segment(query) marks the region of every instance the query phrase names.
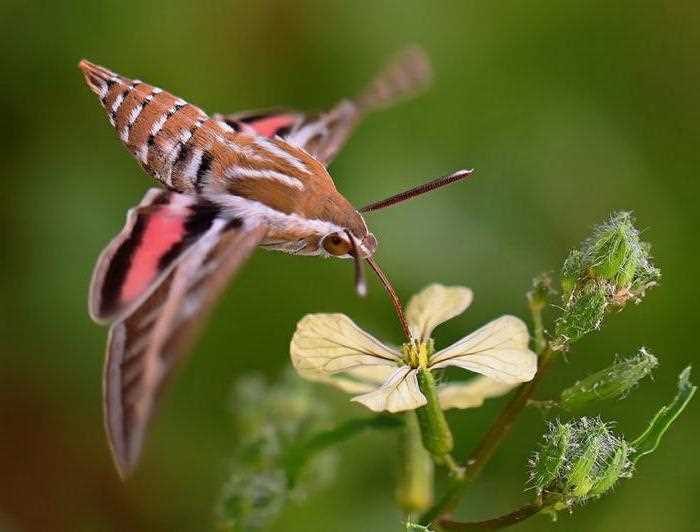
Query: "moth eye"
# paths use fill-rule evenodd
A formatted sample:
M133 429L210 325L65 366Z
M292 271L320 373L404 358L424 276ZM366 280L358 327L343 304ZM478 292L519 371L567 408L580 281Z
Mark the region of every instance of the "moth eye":
M333 233L324 237L322 244L325 250L330 254L335 256L339 256L347 254L350 250L351 246L349 242L344 239L337 233Z

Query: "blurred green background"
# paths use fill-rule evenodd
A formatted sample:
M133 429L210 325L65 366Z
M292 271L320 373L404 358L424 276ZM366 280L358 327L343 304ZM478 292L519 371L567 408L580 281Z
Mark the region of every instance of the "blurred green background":
M662 360L655 377L625 400L604 407L621 432L634 437L659 406L674 394L677 373L696 358L700 267L696 250L700 203L700 9L697 2L260 2L28 2L8 0L0 9L3 72L0 85L3 178L0 229L0 529L23 531L200 531L212 528L214 502L238 437L232 426L230 389L237 376L256 370L275 377L288 362L287 346L296 321L307 312L343 311L380 337L399 342L399 331L382 290L373 280L367 300L354 297L351 264L258 252L223 299L187 367L168 391L136 476L124 485L117 478L106 446L101 417L101 367L106 331L90 322L86 312L87 285L96 256L123 224L125 213L152 184L120 144L76 67L82 57L161 86L213 113L283 104L320 109L360 89L391 54L410 42L423 45L433 59L437 84L419 99L368 118L330 169L338 187L356 206L457 168L476 167L478 178L394 209L371 215L367 222L380 239L379 260L405 298L431 281L470 285L477 295L471 311L440 329L440 342L449 342L489 319L506 312L526 316L525 293L534 274L558 269L565 254L614 209L634 209L665 278L643 303L611 318L603 333L588 336L546 382L550 393L610 361L616 353L630 354L644 344ZM557 526L537 517L516 529L589 531L698 530L700 407L693 403L656 453L644 461L633 480L621 482L614 494L563 517ZM274 531L397 530L400 517L391 500L396 461L393 435L374 434L343 446L339 482L283 514ZM525 463L543 429L541 414L529 411L459 509L459 517L474 519L498 515L524 502ZM482 409L449 415L458 437L457 456L465 454L504 402L496 399ZM334 394L342 417L363 413Z

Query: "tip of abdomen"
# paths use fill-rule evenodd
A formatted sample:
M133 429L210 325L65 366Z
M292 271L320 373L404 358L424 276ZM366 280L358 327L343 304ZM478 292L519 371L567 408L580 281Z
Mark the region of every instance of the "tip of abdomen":
M92 63L86 59L82 59L78 65L84 76L87 84L93 92L101 98L105 96L111 85L119 80L119 76L103 67Z

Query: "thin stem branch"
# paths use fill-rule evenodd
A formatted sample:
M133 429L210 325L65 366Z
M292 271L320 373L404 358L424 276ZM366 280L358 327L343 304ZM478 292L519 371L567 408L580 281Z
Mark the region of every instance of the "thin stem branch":
M547 341L545 337L543 319L542 313L543 305L531 301L529 305L533 321L535 349L538 353L543 353L547 346Z
M477 522L459 522L448 520L440 520L439 524L442 529L447 530L461 531L482 530L494 530L508 527L521 522L541 512L545 507L543 501L538 499L532 503L524 506L508 514L491 519Z

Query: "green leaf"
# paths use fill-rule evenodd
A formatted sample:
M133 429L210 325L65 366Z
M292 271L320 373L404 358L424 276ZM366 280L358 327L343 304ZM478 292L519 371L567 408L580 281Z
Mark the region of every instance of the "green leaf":
M634 449L629 458L634 465L641 457L656 451L661 439L670 426L685 408L695 393L698 388L689 381L691 367L689 366L679 374L678 392L673 401L668 405L662 407L654 417L646 431L630 444Z

